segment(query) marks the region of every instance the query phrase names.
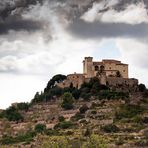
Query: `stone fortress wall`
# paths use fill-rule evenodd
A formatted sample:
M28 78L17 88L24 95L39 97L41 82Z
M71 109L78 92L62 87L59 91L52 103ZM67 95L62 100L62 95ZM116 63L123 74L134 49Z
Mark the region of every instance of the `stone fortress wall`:
M68 78L62 82L57 84L57 86L62 87L60 88L69 87L71 84L72 83L74 87L78 88L82 87L81 86L84 82L88 82L91 78L96 77L100 80L100 83L104 85L115 86L120 86L120 85L129 87L133 87L138 85L138 79L128 78L128 64L121 63L121 61L113 60L103 60L100 62L94 62L92 57L85 57L84 61L83 62L83 74L73 73L75 74L70 74L66 77ZM118 76L117 74L118 72Z
M58 84L57 85L62 88L69 87L71 84L72 83L74 87L78 88L82 87L81 86L85 81L85 76L83 74L79 74L75 73L74 74L70 74L66 77L68 78L62 82Z

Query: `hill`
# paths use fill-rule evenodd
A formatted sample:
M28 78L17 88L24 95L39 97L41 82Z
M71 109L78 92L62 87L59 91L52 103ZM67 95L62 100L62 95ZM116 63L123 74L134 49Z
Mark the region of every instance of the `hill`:
M89 81L82 84L80 89L75 88L72 84L68 87L62 88L57 87L57 83L61 82L67 77L63 75L55 75L48 83L43 92L37 92L30 103L18 103L14 104L5 110L1 111L0 116L0 143L1 147L33 147L47 147L52 148L56 147L61 148L82 148L91 147L95 148L114 147L147 147L148 145L148 91L143 83L134 87L128 86L121 86L112 87L100 84L99 80L96 76Z

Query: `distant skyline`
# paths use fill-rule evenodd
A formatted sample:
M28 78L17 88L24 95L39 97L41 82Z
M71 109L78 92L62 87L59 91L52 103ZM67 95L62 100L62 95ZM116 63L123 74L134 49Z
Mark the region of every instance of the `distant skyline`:
M140 83L145 83L148 87L148 81L147 77L148 71L148 9L148 2L145 0L93 0L42 0L34 0L30 1L26 0L6 0L0 2L0 108L5 108L14 102L29 102L34 96L37 91L42 91L51 77L57 74L67 74L77 72L82 72L83 68L82 65L82 61L86 56L90 56L94 57L94 60L111 59L115 59L120 60L125 63L129 64L129 71L130 77L138 78Z

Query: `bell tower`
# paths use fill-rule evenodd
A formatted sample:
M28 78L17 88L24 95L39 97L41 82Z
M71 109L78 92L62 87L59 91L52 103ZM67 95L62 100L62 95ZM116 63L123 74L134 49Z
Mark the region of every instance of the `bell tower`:
M83 73L85 76L85 78L89 78L94 77L93 66L93 57L85 57L84 61L83 62Z

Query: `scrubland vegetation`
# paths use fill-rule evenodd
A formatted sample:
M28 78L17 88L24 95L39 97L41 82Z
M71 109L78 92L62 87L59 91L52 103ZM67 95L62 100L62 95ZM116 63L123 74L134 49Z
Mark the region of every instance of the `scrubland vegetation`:
M91 79L90 82L82 84L81 89L74 88L72 84L68 87L63 89L56 86L56 83L63 81L67 76L61 75L55 75L48 83L43 92L37 92L30 103L19 103L8 108L0 113L0 121L3 126L0 140L0 144L3 147L16 147L20 145L29 145L33 147L64 148L105 148L114 146L115 147L128 147L126 146L135 147L144 147L148 146L148 98L148 91L144 84L137 86L138 92L122 91L118 89L113 89L108 86L102 85L100 84L98 79L96 78ZM23 132L14 132L11 124L19 125L22 123L26 123L26 127ZM52 129L49 125L53 125Z

